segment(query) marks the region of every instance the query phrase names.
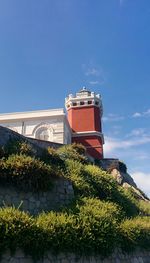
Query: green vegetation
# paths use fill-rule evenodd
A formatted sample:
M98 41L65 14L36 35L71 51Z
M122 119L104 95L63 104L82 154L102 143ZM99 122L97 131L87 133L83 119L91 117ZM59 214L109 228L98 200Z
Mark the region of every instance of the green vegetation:
M138 202L138 205L142 215L150 216L150 202L149 201L145 201L141 200Z
M122 249L128 252L128 251L132 251L134 248L138 248L139 247L145 249L149 249L150 247L150 221L149 217L137 217L133 219L128 219L122 222L120 226L120 235L121 245Z
M25 190L40 191L50 190L54 176L62 176L72 181L75 194L75 198L71 204L58 212L52 211L40 214L36 218L30 215L12 207L6 207L0 208L0 253L9 248L14 253L16 248L22 248L27 254L31 254L36 259L42 256L48 249L55 253L62 252L72 252L89 255L99 254L105 257L114 251L114 247L120 247L125 251L130 251L138 247L149 249L150 245L150 219L145 215L150 215L150 203L138 200L131 190L121 188L109 173L102 170L101 168L90 163L85 155L85 150L83 146L74 144L65 146L57 150L52 149L42 150L42 155L37 156L37 152L34 157L35 151L32 146L25 143L10 142L5 149L0 149L0 184L7 184L19 187ZM126 168L124 164L120 163L124 173Z
M36 151L30 143L26 141L20 140L15 140L17 139L13 140L11 138L11 141L10 139L3 149L3 156L6 157L7 157L13 154L13 155L16 154L24 154L30 156L34 156L36 155Z
M46 250L50 250L53 252L57 253L61 251L65 252L69 251L71 252L91 254L96 252L104 256L112 252L115 246L117 237L117 232L118 212L117 207L110 203L104 203L99 200L84 199L81 206L78 207L78 213L76 210L76 214L71 213L69 214L65 212L61 213L51 212L47 214L41 214L38 218L33 218L26 213L18 211L13 208L4 208L0 209L0 248L1 254L7 247L14 253L17 246L22 249L27 253L30 253L34 258L42 256Z
M43 162L39 160L29 156L23 155L12 155L7 158L4 158L0 159L0 183L4 185L9 184L25 190L32 191L38 191L40 190L45 191L49 189L52 184L50 179L58 175L57 174L55 170L49 165L47 165Z
M124 189L120 186L117 183L113 178L113 177L98 167L94 165L89 164L87 165L83 165L82 163L72 160L66 160L66 173L63 175L70 179L73 183L75 192L77 196L85 196L96 197L100 199L100 200L111 201L119 205L122 209L122 213L126 213L124 214L129 217L131 216L135 216L139 214L139 209L137 200L134 197L131 191Z
M74 144L70 145L67 145L63 146L57 150L57 151L59 155L62 160L71 159L77 161L78 161L84 164L88 162L88 160L85 154L85 150L84 146L83 146L80 144Z

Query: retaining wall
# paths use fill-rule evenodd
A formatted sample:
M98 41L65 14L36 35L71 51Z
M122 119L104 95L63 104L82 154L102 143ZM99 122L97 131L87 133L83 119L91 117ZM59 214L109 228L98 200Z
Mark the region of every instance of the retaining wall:
M32 214L35 215L43 211L49 211L53 209L57 210L62 206L70 203L71 201L74 197L74 193L71 182L63 178L59 178L54 180L52 189L46 192L40 192L36 193L32 192L27 192L21 191L13 187L6 187L0 186L0 206L15 206L16 208L20 206L20 210L27 211Z
M103 260L99 257L80 257L73 254L69 254L65 255L66 254L61 254L57 256L52 255L51 253L46 254L43 259L37 261L37 263L150 263L150 252L146 251L137 251L132 254L128 255L129 254L123 254L121 251L117 250L116 251L112 256L108 258ZM1 263L10 263L8 262L15 263L32 263L34 262L31 257L32 256L25 256L23 252L21 250L17 250L15 255L11 256L9 251L5 252L6 253L2 256Z

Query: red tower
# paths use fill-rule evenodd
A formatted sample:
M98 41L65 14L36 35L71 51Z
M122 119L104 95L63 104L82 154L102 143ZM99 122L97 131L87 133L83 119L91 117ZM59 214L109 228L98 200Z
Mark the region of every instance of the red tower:
M103 157L103 146L104 142L101 125L101 119L103 110L102 109L102 104L101 97L99 94L95 94L94 92L89 91L85 88L81 89L74 97L71 93L66 99L66 107L68 114L68 119L70 126L72 130L72 142L81 143L85 146L89 155L96 159L102 159Z

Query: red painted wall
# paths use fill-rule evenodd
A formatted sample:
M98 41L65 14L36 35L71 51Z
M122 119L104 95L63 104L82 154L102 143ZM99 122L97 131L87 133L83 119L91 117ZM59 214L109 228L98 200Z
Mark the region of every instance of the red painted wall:
M73 132L77 132L92 131L100 131L101 133L101 125L100 114L100 110L98 107L92 106L85 107L87 106L83 107L80 107L72 108L68 110L68 120Z
M103 143L100 137L98 136L92 135L94 136L90 135L92 136L84 136L76 137L72 138L72 142L84 144L83 145L86 147L87 153L96 159L102 159L103 157Z
M100 112L100 108L93 105L89 106L79 107L76 107L68 109L68 120L73 133L80 132L94 131L101 132L101 125ZM86 132L84 136L80 136L74 137L72 138L72 142L81 143L86 147L87 151L88 154L96 159L102 159L103 157L103 143L101 137L96 135L88 135L87 137Z

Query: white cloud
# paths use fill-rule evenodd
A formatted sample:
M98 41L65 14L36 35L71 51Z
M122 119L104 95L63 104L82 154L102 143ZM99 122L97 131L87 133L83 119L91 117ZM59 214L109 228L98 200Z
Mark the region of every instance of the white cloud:
M132 139L124 140L109 137L105 137L104 151L107 155L108 153L111 154L115 152L115 151L119 149L122 150L129 149L129 148L141 145L148 143L150 143L150 136L143 136L145 137L130 138Z
M113 125L112 128L111 133L111 137L112 135L115 136L117 135L117 137L120 133L122 129L122 126L118 125Z
M90 63L88 64L84 64L83 63L82 68L84 72L85 77L86 75L86 81L91 85L101 85L105 83L106 79L106 74L101 66L96 66L92 64L94 63Z
M142 114L138 112L134 113L132 116L133 118L137 118L142 116Z
M130 137L135 136L133 137L138 136L147 136L146 131L146 129L142 128L136 128L138 129L133 129L130 133L126 135L126 137Z
M135 181L138 187L142 190L148 195L150 196L150 173L145 173L140 171L136 171L131 174L131 175Z
M92 85L96 85L100 84L99 81L90 81L89 83Z
M103 117L103 121L106 122L115 122L120 121L125 119L125 117L124 116L120 116L115 114L108 114L108 115Z
M139 151L138 153L138 157L136 154L137 154L137 151L136 151L134 159L135 160L143 161L144 160L150 160L150 157L149 152L143 152Z
M150 116L150 109L148 109L145 113L144 111L144 116Z
M92 68L88 68L86 72L85 73L86 76L99 76L101 74L102 70L100 69Z
M132 116L133 118L146 117L150 117L150 109L146 110L148 111L140 112L135 112Z

